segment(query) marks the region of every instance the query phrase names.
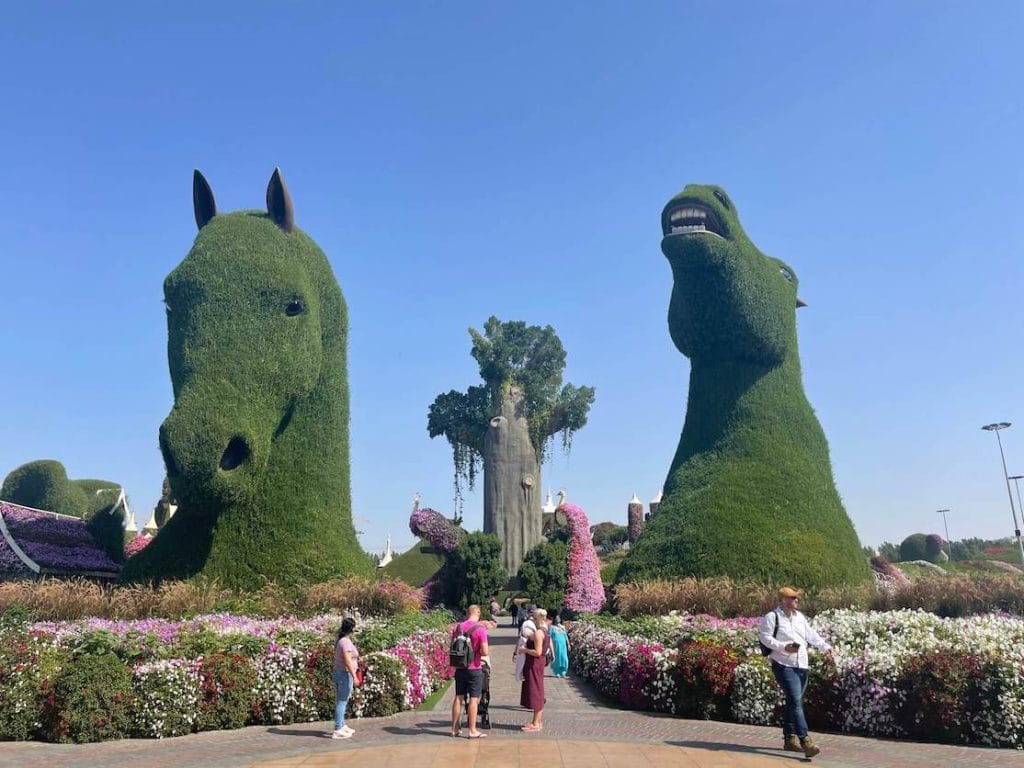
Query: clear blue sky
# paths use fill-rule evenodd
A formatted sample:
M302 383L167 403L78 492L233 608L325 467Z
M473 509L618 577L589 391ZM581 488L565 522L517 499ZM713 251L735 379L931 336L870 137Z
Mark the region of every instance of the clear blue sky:
M684 419L689 363L671 344L665 323L672 276L660 249L660 212L667 199L689 182L719 182L735 200L747 231L762 250L795 266L808 307L799 313L799 331L806 390L830 441L837 484L864 543L942 529L936 509L948 507L951 537L1008 535L1012 526L996 441L978 427L999 419L1018 423L1003 433L1010 474L1024 474L1024 347L1023 4L1014 0L966 7L953 2L785 3L463 3L20 3L6 7L0 33L0 145L5 149L0 201L2 279L0 476L30 459L59 458L73 477L99 477L123 483L143 525L158 497L163 473L157 431L172 404L161 281L189 250L195 233L191 199L192 168L205 172L222 210L259 207L272 169L281 166L295 202L296 220L327 252L349 303L354 513L366 548L411 544L407 521L412 496L445 513L452 513L452 461L447 442L426 436L426 410L437 394L479 382L466 329L496 316L555 326L568 352L567 381L596 387L596 403L568 458L556 452L542 482L583 506L592 521L623 520L630 495L653 498L666 475ZM466 524L482 524L481 496L469 495Z

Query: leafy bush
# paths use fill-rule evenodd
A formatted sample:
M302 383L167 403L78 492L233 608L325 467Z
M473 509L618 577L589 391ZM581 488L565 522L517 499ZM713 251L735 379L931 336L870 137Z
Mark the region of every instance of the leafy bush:
M130 719L133 725L134 736L158 738L182 735L192 732L197 718L197 708L200 698L200 682L196 663L181 659L158 661L137 666L133 670L135 689Z
M0 740L26 740L32 738L40 727L39 716L51 678L64 661L66 654L52 646L33 642L29 629L20 622L16 624L12 615L0 630Z
M441 573L447 603L465 608L471 604L486 605L491 595L503 588L508 580L508 575L501 565L502 544L496 535L476 532L467 535L462 545L448 556L447 564Z
M677 712L685 716L706 719L725 717L734 671L743 657L734 649L708 639L699 639L691 642L684 642L680 646L674 673L677 679Z
M910 738L955 742L964 741L967 735L969 695L972 683L980 674L985 661L971 653L958 653L943 649L911 658L898 678L898 688L912 693L903 700L896 712L896 720Z
M565 543L557 542L553 543L542 542L528 552L525 556L518 574L524 590L530 597L532 602L540 606L562 606L564 599L567 577L567 560L568 548Z
M242 728L249 720L253 705L253 694L256 684L256 669L251 660L239 654L212 654L199 659L198 670L200 694L197 706L196 731Z
M101 653L97 655L80 655L75 657L57 673L44 705L42 721L44 738L59 742L73 741L82 743L124 738L130 731L130 712L133 705L133 680L131 670L113 653Z
M392 715L405 708L406 680L403 662L394 656L381 652L365 654L361 653L361 660L365 667L366 680L363 686L355 688L350 699L348 711L355 717L382 717Z
M926 537L925 544L926 556L929 561L933 563L939 563L948 561L948 555L946 551L946 542L937 534L930 534Z

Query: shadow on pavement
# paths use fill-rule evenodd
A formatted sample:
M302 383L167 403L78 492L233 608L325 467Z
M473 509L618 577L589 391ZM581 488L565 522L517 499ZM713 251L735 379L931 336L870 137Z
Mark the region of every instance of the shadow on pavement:
M304 737L308 737L322 739L329 735L331 726L328 726L327 730L293 729L274 727L268 728L267 732L276 735Z
M696 740L670 740L663 743L669 746L674 746L701 749L713 751L719 751L740 752L772 757L789 759L801 762L811 762L806 757L792 753L788 753L780 749L756 747L731 743L702 741Z

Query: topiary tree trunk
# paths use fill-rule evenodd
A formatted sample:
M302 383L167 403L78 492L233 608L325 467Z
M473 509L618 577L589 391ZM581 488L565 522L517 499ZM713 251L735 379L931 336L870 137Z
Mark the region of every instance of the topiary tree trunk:
M511 385L504 394L499 414L491 419L484 441L484 533L495 533L503 544L501 566L510 574L516 574L526 553L543 540L540 495L540 466L530 438L521 389Z

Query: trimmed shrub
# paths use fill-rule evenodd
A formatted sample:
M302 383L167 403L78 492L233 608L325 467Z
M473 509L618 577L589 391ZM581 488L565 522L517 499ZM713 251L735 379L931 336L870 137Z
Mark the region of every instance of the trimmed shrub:
M926 558L933 563L937 563L948 562L949 558L946 549L946 542L937 534L930 534L926 537L925 546Z
M69 480L64 466L57 460L36 460L20 466L9 473L0 488L0 499L24 506L82 518L90 511L89 501L83 489Z
M163 282L168 322L168 357L175 404L160 430L160 444L177 510L149 546L127 563L121 578L133 582L207 575L231 587L253 589L271 578L285 587L352 575L372 576L372 564L357 542L351 514L349 443L349 396L347 370L347 308L325 253L294 225L290 198L278 171L270 181L267 212L243 211L216 216L212 192L198 171L193 185L199 233L190 252Z
M361 661L365 667L365 681L363 686L355 688L350 699L347 712L356 717L383 717L395 714L403 709L406 693L406 679L403 662L397 657L381 652L361 654Z
M985 660L970 653L959 653L943 649L909 659L897 682L898 688L913 693L904 698L895 715L898 723L909 738L951 742L966 741L970 699L968 695L973 681L979 677Z
M77 655L57 673L44 704L42 720L44 738L50 741L61 742L73 741L81 743L123 738L129 734L130 712L133 705L133 679L131 670L113 653L85 654Z
M685 426L665 483L662 502L618 572L618 583L690 576L701 578L717 576L764 581L773 580L818 587L866 584L871 577L856 534L835 487L825 435L804 393L796 334L797 279L791 266L762 254L744 233L734 207L721 187L690 185L666 204L663 214L662 250L670 262L674 282L669 311L669 330L676 347L692 361ZM676 208L699 205L723 237L673 234L668 216Z
M705 719L719 719L728 716L728 701L735 669L744 657L736 650L708 639L700 639L680 644L674 675L677 681L677 694L676 711L684 716Z
M203 657L198 663L198 672L200 691L196 727L197 731L242 728L249 720L254 702L253 692L256 685L256 670L251 660L239 654L216 653Z
M433 549L429 542L424 539L420 539L408 550L392 559L390 563L383 568L383 573L387 578L399 579L414 587L422 587L439 573L445 562L444 557L436 551L423 551Z
M310 586L302 590L296 604L302 612L313 613L331 611L354 610L365 616L388 616L413 611L418 611L424 607L424 591L410 586L399 580L385 579L376 583L356 576L342 580L335 580Z

